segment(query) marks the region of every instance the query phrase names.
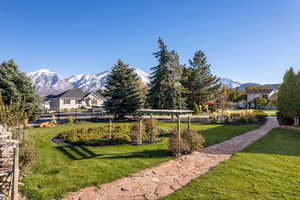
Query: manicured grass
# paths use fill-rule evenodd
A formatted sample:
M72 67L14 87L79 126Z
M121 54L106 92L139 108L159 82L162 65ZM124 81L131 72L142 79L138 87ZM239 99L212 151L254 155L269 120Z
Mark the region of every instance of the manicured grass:
M165 200L206 200L210 199L217 200L279 200L277 199L293 200L300 199L300 132L283 129L275 129L268 135L251 145L242 152L237 154L231 159L220 165L210 172L196 179L182 189L163 199Z
M30 199L46 200L61 197L69 192L78 190L83 187L100 184L112 181L122 177L128 176L143 169L157 165L162 162L172 159L169 155L167 138L163 138L162 142L154 144L138 146L127 145L100 147L89 147L85 146L77 147L65 147L59 146L51 142L52 138L63 131L69 129L82 126L91 127L108 125L104 123L85 123L77 125L67 125L50 128L35 128L29 130L29 136L33 141L37 150L37 160L29 175L23 181L22 192ZM214 144L259 127L256 125L231 126L213 125L192 125L193 129L201 132L207 141L205 145L209 145ZM177 125L174 123L159 123L160 128L169 129Z

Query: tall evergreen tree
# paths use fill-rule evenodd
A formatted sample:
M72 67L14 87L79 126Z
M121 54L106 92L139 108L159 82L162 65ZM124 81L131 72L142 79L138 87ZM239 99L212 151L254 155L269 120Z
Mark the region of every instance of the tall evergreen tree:
M186 97L188 106L191 110L195 105L201 105L205 104L210 100L214 99L214 98L222 86L219 82L219 78L211 73L211 65L207 63L207 59L203 51L197 51L194 55L193 59L189 60L190 68L185 69L181 82L184 88L185 88L185 92L184 96Z
M8 104L12 103L16 104L21 103L19 104L24 104L29 117L32 117L37 114L38 110L38 104L39 100L38 96L35 91L35 89L30 80L25 74L20 72L17 66L13 60L7 62L3 62L0 66L0 95L2 96L4 104L8 105Z
M133 71L135 70L131 68L126 64L125 64L120 60L118 60L117 64L113 67L111 73L108 75L106 83L106 90L104 94L108 98L105 102L105 107L108 112L112 114L117 118L123 118L127 114L133 114L137 109L141 108L143 103L140 91L138 75Z
M182 101L179 87L180 87L178 72L178 67L180 66L179 62L179 58L178 54L174 51L169 51L166 45L160 37L158 41L160 51L153 53L153 54L158 60L159 64L155 67L151 68L153 71L151 74L150 88L147 97L147 101L149 106L155 109L180 109L182 105Z
M285 116L287 116L291 118L296 118L297 116L297 104L298 100L297 98L298 96L296 91L298 91L297 86L297 77L292 67L285 74L283 79L283 83L280 86L278 93L278 97L277 102L279 109L280 112ZM295 119L295 123L297 123L298 119Z

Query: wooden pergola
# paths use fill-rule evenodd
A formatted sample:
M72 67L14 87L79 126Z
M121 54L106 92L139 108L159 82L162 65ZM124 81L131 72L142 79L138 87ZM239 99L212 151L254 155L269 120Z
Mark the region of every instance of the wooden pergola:
M188 130L192 129L191 128L191 116L194 111L192 110L168 110L150 109L141 109L136 112L140 117L139 118L139 132L140 134L138 144L142 144L142 138L141 133L142 135L141 128L142 124L143 116L148 115L149 117L149 114L151 119L153 115L167 115L176 116L177 118L177 129L178 135L177 133L178 147L179 155L176 156L179 156L180 155L181 133L180 135L181 130L181 118L188 118Z

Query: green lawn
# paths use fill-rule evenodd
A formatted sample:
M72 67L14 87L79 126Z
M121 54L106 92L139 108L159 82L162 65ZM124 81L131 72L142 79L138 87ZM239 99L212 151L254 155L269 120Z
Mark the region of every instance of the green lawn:
M289 200L300 200L300 132L283 129L275 129L268 135L251 145L242 152L237 154L231 159L220 165L210 172L196 179L182 189L163 199L165 200L215 200L276 200L280 199Z
M85 146L79 147L62 147L52 143L51 139L59 133L65 130L75 128L76 125L65 125L52 128L37 128L29 129L29 136L33 141L36 147L38 156L37 160L29 175L23 181L24 185L21 189L24 194L30 199L46 200L61 197L71 191L75 191L87 186L96 185L112 181L122 177L128 176L145 168L151 167L170 159L168 149L167 138L163 138L164 141L154 144L139 146L125 145L105 147L89 147ZM193 129L201 132L207 141L205 146L217 143L253 129L258 128L258 125L229 126L217 125L192 125ZM103 123L85 123L76 126L83 126L94 127L108 125ZM160 128L169 129L177 125L174 123L159 123Z

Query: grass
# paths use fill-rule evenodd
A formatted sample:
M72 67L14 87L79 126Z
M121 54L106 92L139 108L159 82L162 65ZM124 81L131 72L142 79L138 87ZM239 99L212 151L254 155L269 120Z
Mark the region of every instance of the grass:
M65 130L75 128L76 125L64 125L51 128L39 128L29 129L29 136L35 144L37 151L37 159L29 175L22 180L24 184L21 189L24 194L30 199L37 200L44 200L62 197L69 192L78 190L83 187L101 184L115 180L135 173L143 169L157 165L162 162L172 159L169 155L167 138L163 138L162 142L148 145L137 146L127 145L99 147L89 147L85 146L77 147L69 147L59 146L51 142L51 139L59 133ZM258 125L228 126L218 125L192 125L193 129L201 132L206 140L205 146L220 142L258 127ZM76 126L94 127L108 125L104 123L84 123ZM169 129L177 125L174 123L159 123L160 128ZM184 122L182 126L187 126Z
M196 179L182 189L163 199L165 200L215 200L276 200L280 199L289 200L300 200L300 132L284 129L273 129L269 135L251 145L242 152L238 153L231 159L220 165L210 172Z

